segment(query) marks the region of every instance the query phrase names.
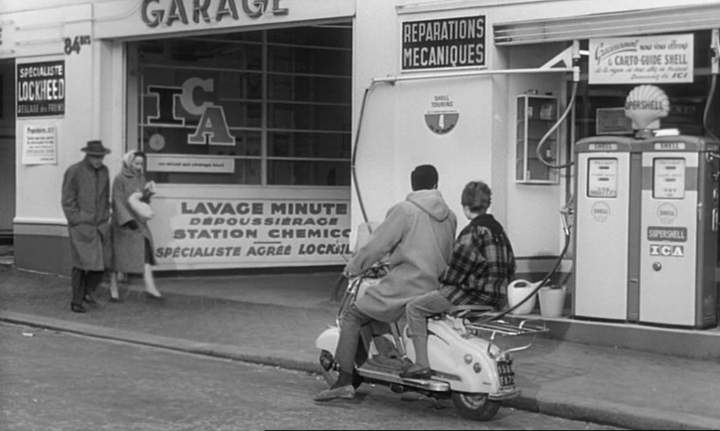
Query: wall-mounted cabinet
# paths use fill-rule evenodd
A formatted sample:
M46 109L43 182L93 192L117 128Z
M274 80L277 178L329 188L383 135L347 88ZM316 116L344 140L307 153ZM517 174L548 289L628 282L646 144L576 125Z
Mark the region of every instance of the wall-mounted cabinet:
M558 119L558 103L556 98L552 96L528 95L518 95L517 99L516 120L516 182L530 184L559 184L559 170L548 167L538 157L537 148L543 136L548 132ZM549 163L555 165L559 164L559 126L546 140L541 148L543 159Z

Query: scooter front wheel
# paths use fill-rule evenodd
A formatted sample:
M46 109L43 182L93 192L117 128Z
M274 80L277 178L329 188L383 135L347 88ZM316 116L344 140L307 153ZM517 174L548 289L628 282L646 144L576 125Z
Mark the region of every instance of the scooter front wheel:
M470 419L482 421L487 421L493 418L497 412L500 406L500 402L489 399L487 394L453 392L451 396L453 403L458 410L461 416Z

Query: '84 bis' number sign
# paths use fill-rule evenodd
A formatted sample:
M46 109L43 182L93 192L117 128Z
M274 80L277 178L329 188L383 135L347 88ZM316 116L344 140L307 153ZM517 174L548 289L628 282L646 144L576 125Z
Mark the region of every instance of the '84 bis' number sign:
M91 41L91 37L88 35L79 35L81 36L69 37L64 38L64 51L66 55L70 55L74 52L78 54L80 53L81 47L83 45L90 45Z

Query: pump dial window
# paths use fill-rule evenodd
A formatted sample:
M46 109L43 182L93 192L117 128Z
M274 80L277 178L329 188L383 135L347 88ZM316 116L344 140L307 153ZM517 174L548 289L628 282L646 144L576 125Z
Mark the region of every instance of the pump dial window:
M587 181L587 196L591 198L617 198L617 192L618 160L615 158L588 158Z
M683 199L685 187L685 158L653 158L653 198L658 199Z

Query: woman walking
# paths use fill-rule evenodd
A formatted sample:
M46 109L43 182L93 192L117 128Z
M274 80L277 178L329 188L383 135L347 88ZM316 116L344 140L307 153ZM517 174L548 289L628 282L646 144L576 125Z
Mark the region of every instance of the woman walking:
M139 151L130 151L123 156L123 165L120 173L114 178L112 192L113 264L111 275L110 292L112 301L120 301L117 283L117 273L126 273L143 274L146 297L161 300L162 296L155 286L151 266L155 264L153 253L153 240L147 222L152 215L148 213L150 196L154 193L154 182L146 182L143 170L146 155Z

